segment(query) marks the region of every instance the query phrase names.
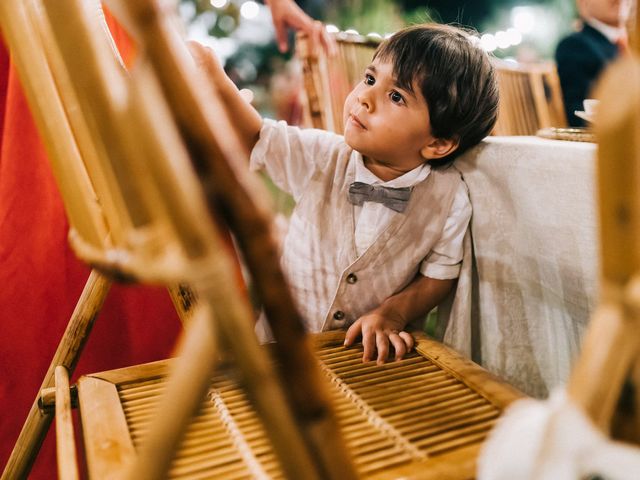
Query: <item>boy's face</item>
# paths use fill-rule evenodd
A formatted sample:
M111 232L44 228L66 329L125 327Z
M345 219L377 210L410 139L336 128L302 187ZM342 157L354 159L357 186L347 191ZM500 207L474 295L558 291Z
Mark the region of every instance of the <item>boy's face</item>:
M345 142L364 156L367 167L384 180L395 178L422 164L431 157L426 147L436 140L431 134L430 119L427 104L417 84L413 92L400 88L395 81L391 62L377 59L366 69L363 80L351 91L346 100L344 108Z

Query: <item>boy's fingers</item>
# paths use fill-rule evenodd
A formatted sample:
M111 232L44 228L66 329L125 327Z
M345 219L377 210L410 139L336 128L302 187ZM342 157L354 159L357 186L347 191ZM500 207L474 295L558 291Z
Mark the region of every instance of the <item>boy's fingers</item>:
M377 359L377 363L380 364L385 363L388 357L389 349L389 339L386 333L382 332L377 332L376 337L376 345L378 353Z
M409 333L405 331L401 331L398 335L403 340L405 345L406 345L406 351L409 352L413 349L414 345L414 340L413 336Z
M351 325L348 329L345 335L344 346L351 346L355 341L361 332L361 320L359 319Z
M407 352L407 346L404 341L396 331L389 333L389 339L395 350L395 360L397 361L402 359Z
M374 331L368 330L362 330L362 342L364 350L363 357L363 362L367 362L371 360L376 346L376 335Z

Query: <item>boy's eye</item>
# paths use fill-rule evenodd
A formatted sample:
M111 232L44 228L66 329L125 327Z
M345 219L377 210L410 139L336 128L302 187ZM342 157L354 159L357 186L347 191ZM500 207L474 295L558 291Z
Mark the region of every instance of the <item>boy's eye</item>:
M401 103L405 100L404 99L400 93L396 91L392 91L390 94L390 98L392 102L397 103Z
M365 74L365 84L370 85L374 85L375 83L375 79L372 75L368 74Z

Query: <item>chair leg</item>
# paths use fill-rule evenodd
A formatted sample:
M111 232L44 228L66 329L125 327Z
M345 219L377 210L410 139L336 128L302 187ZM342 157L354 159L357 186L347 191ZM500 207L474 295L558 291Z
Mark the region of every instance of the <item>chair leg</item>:
M1 479L22 479L27 477L40 449L53 418L53 414L41 412L38 403L40 390L54 386L55 368L59 365L65 366L71 376L75 368L79 357L97 316L101 309L112 282L94 269L90 275L79 299L40 388L2 475Z
M58 476L60 480L78 480L79 476L78 472L73 425L69 377L68 371L62 366L57 366L55 370L55 378L56 400L55 408Z

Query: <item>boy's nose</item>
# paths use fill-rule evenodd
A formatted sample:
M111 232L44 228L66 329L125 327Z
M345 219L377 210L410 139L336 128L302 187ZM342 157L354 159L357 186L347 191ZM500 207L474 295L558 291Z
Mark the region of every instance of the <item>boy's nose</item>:
M370 113L373 109L374 103L372 100L370 94L369 96L367 92L362 92L358 97L358 102Z

